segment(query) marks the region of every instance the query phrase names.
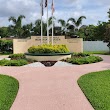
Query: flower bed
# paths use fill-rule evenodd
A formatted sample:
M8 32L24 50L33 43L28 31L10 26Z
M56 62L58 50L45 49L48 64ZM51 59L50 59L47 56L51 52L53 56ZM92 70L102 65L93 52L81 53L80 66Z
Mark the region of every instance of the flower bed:
M48 44L50 45L46 44L45 45L33 46L28 49L28 53L25 54L27 59L30 59L40 61L57 61L68 58L71 58L71 54L66 46L67 45L54 45Z

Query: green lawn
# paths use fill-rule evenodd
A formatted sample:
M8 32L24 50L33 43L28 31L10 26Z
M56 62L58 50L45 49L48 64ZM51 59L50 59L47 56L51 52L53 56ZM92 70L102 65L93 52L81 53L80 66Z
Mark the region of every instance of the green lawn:
M0 55L10 55L12 53L4 53L0 52Z
M78 83L85 95L90 102L94 108L96 110L110 110L110 70L105 70L107 71L96 72L85 75L81 77L78 81Z
M10 108L12 105L15 99L19 88L19 84L17 80L11 77L3 75L0 75L0 110L10 110Z
M97 54L106 55L110 55L110 53L106 51L86 51L83 53L93 54Z

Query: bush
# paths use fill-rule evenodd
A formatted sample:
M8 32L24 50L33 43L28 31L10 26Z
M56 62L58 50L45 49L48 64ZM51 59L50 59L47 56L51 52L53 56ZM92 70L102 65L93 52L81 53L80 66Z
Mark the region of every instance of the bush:
M88 53L83 53L79 52L81 53L73 53L73 55L71 56L76 57L83 57L90 56L90 54Z
M5 60L0 60L0 65L3 66L22 66L28 64L28 62L27 61L22 59L23 60L7 60L3 59Z
M54 45L48 44L50 45L47 44L43 44L45 45L33 46L28 49L29 54L30 53L40 54L51 53L68 53L69 51L67 47L65 46L67 45Z
M10 58L13 60L25 59L25 55L21 53L19 54L13 54L9 55L9 59Z
M0 40L0 51L3 53L12 53L13 49L13 41L11 40Z
M74 64L79 64L77 65L86 64L94 63L102 61L102 58L98 56L87 56L89 57L85 57L75 58L71 58L64 60L67 62Z
M0 60L0 65L3 66L7 65L9 62L9 60L8 60L2 59L4 60Z

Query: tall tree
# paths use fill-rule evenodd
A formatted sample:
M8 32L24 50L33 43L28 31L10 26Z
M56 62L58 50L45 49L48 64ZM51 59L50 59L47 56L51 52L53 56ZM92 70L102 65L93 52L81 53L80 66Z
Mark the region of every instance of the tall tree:
M72 23L75 27L75 31L79 30L80 25L82 24L82 20L87 18L85 16L81 16L76 20L73 18L69 18L68 21L69 23L69 21L72 22Z
M106 31L104 39L104 42L109 43L107 45L109 49L109 54L110 52L110 25L109 23L106 27Z
M27 24L23 26L23 35L22 33L23 37L26 37L24 38L29 37L31 36L31 33L33 29L33 24L31 23L29 24Z
M48 21L49 25L49 35L52 35L52 19L53 21L53 27L55 27L55 22L56 18L53 16L53 20L51 16ZM55 35L55 31L54 29L54 33Z
M65 35L68 27L69 26L69 22L68 24L65 20L62 19L59 19L58 22L60 24L62 32L61 30L61 34L64 35Z
M8 20L13 22L13 25L10 25L10 28L13 30L15 37L22 37L23 30L22 27L22 19L26 17L23 15L21 15L17 18L16 18L12 16L9 18L10 19Z
M39 35L40 37L41 33L41 20L39 19L35 21L35 26L33 27L33 31L34 31L33 35ZM45 36L47 32L47 30L46 26L47 26L45 22L43 21L42 20L43 30L43 35Z
M10 36L9 35L8 27L0 27L0 37L2 38Z

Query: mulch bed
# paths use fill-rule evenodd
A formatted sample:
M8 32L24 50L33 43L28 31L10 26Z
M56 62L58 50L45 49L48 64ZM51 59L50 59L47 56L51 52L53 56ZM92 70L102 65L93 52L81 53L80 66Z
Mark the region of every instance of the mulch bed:
M46 67L50 67L54 65L57 61L42 61L40 62L46 66Z

